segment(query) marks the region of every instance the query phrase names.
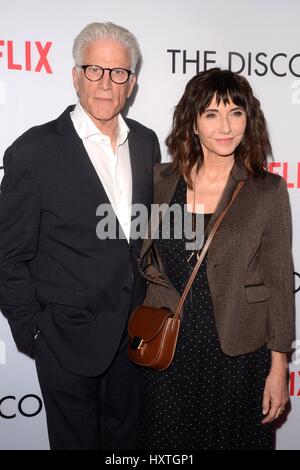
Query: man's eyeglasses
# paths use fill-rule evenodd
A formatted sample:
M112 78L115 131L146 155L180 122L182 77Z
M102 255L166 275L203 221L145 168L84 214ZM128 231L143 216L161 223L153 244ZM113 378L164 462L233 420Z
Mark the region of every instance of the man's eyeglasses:
M114 83L119 84L123 84L127 82L133 73L131 70L123 68L104 68L100 66L96 65L77 65L77 67L82 68L84 72L85 77L89 80L93 82L101 80L104 74L105 70L108 70L110 78Z

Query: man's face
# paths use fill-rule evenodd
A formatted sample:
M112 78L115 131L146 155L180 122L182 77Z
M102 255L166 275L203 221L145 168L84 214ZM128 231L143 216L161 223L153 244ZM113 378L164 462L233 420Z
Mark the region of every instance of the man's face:
M85 77L83 69L73 67L73 78L74 86L78 95L80 103L84 109L99 129L110 123L117 122L117 116L124 106L127 99L131 94L136 81L135 75L131 75L128 81L124 84L117 84L110 80L109 71L105 71L103 77L98 81L94 82L90 81ZM87 45L83 52L81 65L97 65L103 68L114 68L119 67L131 70L131 64L130 53L124 46L112 39L100 39Z

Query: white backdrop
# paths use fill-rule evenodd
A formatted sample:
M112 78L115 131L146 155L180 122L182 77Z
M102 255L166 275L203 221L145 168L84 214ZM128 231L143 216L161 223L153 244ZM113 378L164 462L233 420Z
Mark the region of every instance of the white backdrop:
M71 78L72 59L71 52L73 38L87 23L95 21L112 21L128 28L138 37L143 55L143 62L139 76L137 95L127 115L156 130L161 143L163 158L167 159L164 142L171 123L172 109L177 103L187 81L198 71L215 66L230 67L248 78L262 104L270 128L275 160L270 170L285 177L288 184L293 214L294 240L295 279L297 315L297 343L290 367L291 410L286 421L282 423L277 432L277 449L300 449L300 322L299 318L300 276L300 252L297 244L300 234L299 210L300 194L300 154L299 133L300 111L300 51L299 30L300 0L226 0L176 0L111 0L107 2L92 0L77 2L70 0L54 0L47 2L36 0L0 0L0 166L5 149L15 138L30 127L56 118L68 105L77 101ZM0 314L0 449L48 449L44 410L33 361L16 350L5 318Z

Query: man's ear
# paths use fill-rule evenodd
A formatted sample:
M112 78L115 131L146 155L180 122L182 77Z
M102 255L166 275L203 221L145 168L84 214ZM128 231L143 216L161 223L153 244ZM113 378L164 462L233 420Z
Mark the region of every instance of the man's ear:
M131 96L133 89L136 83L136 75L134 74L132 74L130 78L130 82L128 86L127 97L128 99Z
M76 67L74 66L72 70L72 74L74 87L78 95L78 71Z

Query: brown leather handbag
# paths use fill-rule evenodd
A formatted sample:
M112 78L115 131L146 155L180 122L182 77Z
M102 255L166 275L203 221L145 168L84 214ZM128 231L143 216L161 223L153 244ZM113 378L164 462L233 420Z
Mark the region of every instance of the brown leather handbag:
M231 200L227 207L223 210L214 225L202 250L198 252L198 260L188 281L179 302L175 313L166 308L158 308L146 306L138 306L133 312L129 321L128 329L129 337L128 353L131 360L138 365L155 369L160 371L168 368L172 361L175 353L180 326L182 308L188 293L195 277L207 252L213 238L219 226L244 183L242 180L238 185L234 192Z

